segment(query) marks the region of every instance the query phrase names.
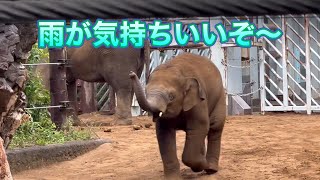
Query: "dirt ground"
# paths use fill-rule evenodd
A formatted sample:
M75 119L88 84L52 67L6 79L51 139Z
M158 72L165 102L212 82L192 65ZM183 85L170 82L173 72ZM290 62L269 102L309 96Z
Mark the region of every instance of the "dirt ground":
M187 167L181 163L181 171L184 179L222 179L246 179L320 179L320 115L313 115L309 116L305 115L290 113L277 113L272 115L233 116L228 117L227 122L224 129L220 165L220 171L213 175L209 176L202 173L194 173ZM132 126L112 127L102 126L93 128L99 137L113 140L114 143L104 145L75 159L59 163L43 168L26 171L13 175L15 180L40 179L81 179L85 180L114 179L136 180L145 179L162 179L163 169L156 139L154 125L149 128L144 127L140 130L133 130ZM80 117L85 121L110 121L110 116L108 117L96 114L87 114ZM178 157L181 162L181 157L185 134L179 130L177 133L178 144ZM152 122L148 117L139 117L134 119L134 123L143 125ZM108 128L112 128L112 132L103 132Z

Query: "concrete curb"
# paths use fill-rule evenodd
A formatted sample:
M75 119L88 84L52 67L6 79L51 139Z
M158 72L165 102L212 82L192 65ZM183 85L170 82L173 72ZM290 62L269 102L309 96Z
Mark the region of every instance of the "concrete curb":
M111 140L99 139L94 139L96 140L78 141L68 142L64 144L55 144L43 146L35 146L26 148L7 150L7 154L10 167L12 173L16 173L22 171L39 167L52 164L56 162L59 162L72 159L78 156L88 152L98 147L103 144L112 142Z

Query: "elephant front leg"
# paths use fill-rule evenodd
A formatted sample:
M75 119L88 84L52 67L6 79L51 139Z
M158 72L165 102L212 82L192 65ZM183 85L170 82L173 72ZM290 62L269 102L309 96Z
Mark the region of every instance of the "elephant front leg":
M182 161L185 165L189 167L195 172L200 172L207 168L208 166L205 156L205 149L204 151L205 144L205 140L206 134L203 134L196 131L190 130L186 132L186 140L184 150L182 156Z
M156 132L159 148L162 161L163 162L164 174L167 179L176 179L180 178L180 165L177 157L176 142L176 132L174 128L168 127L166 123L157 121L156 124Z
M192 117L191 115L189 120L187 120L186 137L185 145L184 150L182 156L182 160L184 164L192 169L192 171L196 172L200 172L204 170L208 167L208 165L205 154L205 139L207 135L209 128L209 116L208 118L202 117Z

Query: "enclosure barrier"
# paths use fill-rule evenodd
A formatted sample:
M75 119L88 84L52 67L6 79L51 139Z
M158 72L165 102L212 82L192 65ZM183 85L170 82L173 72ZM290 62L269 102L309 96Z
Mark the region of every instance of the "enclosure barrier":
M59 104L61 105L51 106L42 106L36 107L24 108L27 110L42 109L49 109L53 108L66 109L70 107L70 101L61 101Z
M272 28L270 29L278 28L282 29L284 33L282 39L273 40L269 40L265 38L258 40L254 38L252 40L253 47L245 50L237 45L234 39L230 39L227 43L221 44L217 41L214 47L209 47L202 44L189 44L183 47L179 46L174 42L168 47L160 48L154 47L150 47L150 64L145 67L140 80L144 87L149 74L159 65L168 61L182 52L189 52L208 57L218 66L221 73L226 91L228 105L236 97L243 104L251 109L250 112L283 111L306 111L308 115L313 111L319 110L320 89L319 70L320 44L318 40L320 24L319 18L316 14L300 16L295 15L281 16L268 16L250 17L246 16L240 17L225 17L225 16L210 18L183 19L184 27L184 31L190 34L192 43L192 35L186 26L191 23L198 24L209 21L211 27L217 23L222 21L227 29L230 28L232 20L249 20L254 23L259 27ZM94 83L96 89L94 93L97 100L96 110L101 111L110 110L114 109L115 104L114 100L116 95L112 92L107 83ZM132 110L135 115L140 115L144 113L140 108L135 98L132 105ZM60 59L60 62L56 63L23 64L32 66L41 65L68 65L66 60ZM79 106L78 112L86 112L85 107ZM175 19L168 19L167 22L173 23ZM232 79L236 79L236 81L229 82ZM305 35L301 35L305 31ZM302 23L301 18L304 19Z
M285 31L284 39L273 41L263 40L263 45L249 50L263 59L258 66L259 71L252 71L258 68L255 65L249 68L235 68L238 69L251 69L244 71L235 71L231 74L229 69L235 67L240 62L227 62L227 59L233 59L228 56L233 56L229 49L235 48L239 51L231 42L231 46L219 45L216 47L210 47L211 50L218 53L214 55L218 61L223 60L224 64L218 62L217 65L223 76L225 86L227 90L234 89L238 91L243 89L242 84L250 85L253 88L259 85L264 88L260 91L261 111L281 111L304 110L309 114L319 109L319 92L318 87L320 83L319 78L319 44L318 40L319 32L319 19L316 15L313 19L306 17L301 21L294 17L288 20L281 16L280 21L267 16L267 22L259 21L260 26L264 26L270 23L282 27ZM126 0L111 1L95 0L83 0L75 2L70 0L52 2L51 0L33 1L15 1L0 1L0 21L5 23L12 22L22 23L31 22L41 19L82 19L87 17L96 18L101 18L101 15L106 15L110 19L117 18L168 17L220 16L222 15L229 16L278 14L299 14L320 13L320 3L315 0L307 0L303 1L291 0L280 1L278 0L248 0L244 1L222 0L209 1L205 0L195 1L190 1L174 0L170 1L164 0L137 0L134 2ZM242 77L241 82L241 86L238 84L233 85L229 83L228 79L238 73L244 73L250 72L249 78L251 82L260 82L258 83L248 83L248 77ZM0 172L1 175L6 173L11 174L6 168L7 172ZM155 56L159 57L159 52L155 52ZM2 156L6 151L1 149ZM4 163L0 163L2 170ZM256 98L256 93L251 95ZM224 53L218 50L222 48ZM305 33L301 33L302 29ZM14 53L10 52L10 56ZM293 37L294 34L298 35Z
M67 114L67 110L72 110L70 107L70 101L67 101L67 99L63 100L60 99L59 101L53 102L55 99L51 102L51 105L35 107L33 107L23 108L26 110L30 110L45 109L52 110L52 112L54 112L53 109L59 109L59 111L57 112L59 115L59 116L55 118L53 116L52 121L58 125L58 128L61 128L61 126L65 121ZM65 70L64 68L66 67L70 67L70 66L67 59L66 58L62 59L60 58L54 59L50 58L51 62L52 61L54 62L44 63L36 63L30 64L26 63L22 63L23 66L37 66L50 65L54 65L59 66L56 68L62 70L62 77ZM54 93L51 93L51 98L54 97ZM64 80L65 82L65 78L60 78L60 80ZM51 79L51 80L55 81L57 80ZM60 105L55 104L56 102ZM53 68L49 69L52 70L52 69ZM65 88L64 92L66 90Z

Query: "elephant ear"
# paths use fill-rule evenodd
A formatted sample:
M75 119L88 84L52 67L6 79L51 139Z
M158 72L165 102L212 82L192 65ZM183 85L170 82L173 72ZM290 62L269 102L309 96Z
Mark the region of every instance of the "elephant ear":
M192 108L199 103L205 99L205 94L199 82L196 78L188 78L186 83L185 90L185 97L183 103L183 110L186 111L190 110Z

